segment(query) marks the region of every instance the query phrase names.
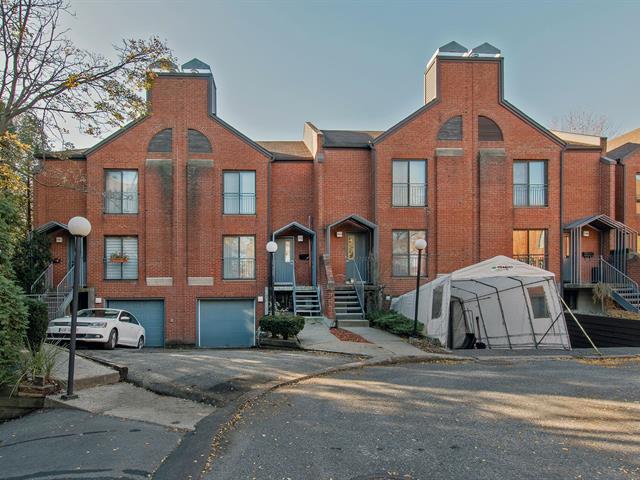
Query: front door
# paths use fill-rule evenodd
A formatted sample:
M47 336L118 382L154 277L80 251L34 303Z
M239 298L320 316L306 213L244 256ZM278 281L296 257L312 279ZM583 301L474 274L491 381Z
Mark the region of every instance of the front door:
M87 271L86 267L87 263L86 244L86 237L83 237L81 241L82 248L81 255L80 283L80 286L84 287L87 283ZM67 271L71 269L74 265L75 261L75 241L74 237L69 237L68 244L68 267Z
M370 279L369 256L369 235L365 232L356 232L354 233L347 233L346 252L346 275L348 279L357 279L359 275L365 283L369 283Z
M275 255L274 283L279 284L293 284L294 274L294 246L293 237L283 237L277 239L278 248Z

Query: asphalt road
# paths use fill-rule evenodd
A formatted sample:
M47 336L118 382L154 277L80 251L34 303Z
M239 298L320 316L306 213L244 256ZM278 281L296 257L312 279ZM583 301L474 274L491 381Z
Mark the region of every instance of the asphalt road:
M147 349L139 350L119 348L111 351L85 349L80 353L128 366L128 381L157 393L208 403L217 406L224 406L251 390L277 380L286 380L334 366L356 361L359 357L337 354L258 349L226 350L186 349Z
M611 368L568 360L545 360L507 359L463 364L419 364L390 367L375 367L309 381L275 391L242 415L240 422L222 438L222 445L214 457L207 479L379 479L425 480L430 479L640 479L640 362L627 363Z
M89 479L94 480L121 479L139 480L148 478L166 456L176 448L183 434L164 427L144 422L130 421L108 416L96 415L73 409L41 410L19 419L0 424L0 478L7 480Z

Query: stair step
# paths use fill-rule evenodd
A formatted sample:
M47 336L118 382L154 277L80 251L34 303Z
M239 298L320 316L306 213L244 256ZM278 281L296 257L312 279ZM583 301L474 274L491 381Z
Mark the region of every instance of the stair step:
M338 319L339 325L339 327L369 327L369 323L367 320L361 319L344 319L342 320Z

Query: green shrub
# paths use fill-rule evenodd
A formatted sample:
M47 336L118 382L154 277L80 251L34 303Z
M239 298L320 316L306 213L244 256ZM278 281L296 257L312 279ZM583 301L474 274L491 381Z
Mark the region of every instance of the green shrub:
M261 318L260 323L261 329L269 333L274 337L279 336L286 340L291 336L295 336L304 328L305 322L304 317L291 314L277 314L275 315L266 315Z
M20 359L20 351L25 343L27 324L27 311L21 289L3 275L0 274L0 385L12 384L16 380Z
M409 336L413 333L414 321L397 312L391 311L375 311L368 314L367 317L373 327L379 328L388 331L393 334L401 336ZM421 336L424 326L421 322L418 322L417 329L418 335Z
M35 348L42 343L43 343L46 338L46 332L48 325L48 312L47 305L41 301L29 298L25 298L25 302L28 310L28 320L27 339L30 347Z

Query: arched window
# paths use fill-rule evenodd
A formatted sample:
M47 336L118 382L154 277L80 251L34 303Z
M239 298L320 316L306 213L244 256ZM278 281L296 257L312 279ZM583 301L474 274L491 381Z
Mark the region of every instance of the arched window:
M188 151L191 153L208 153L212 152L211 144L206 136L200 132L196 130L192 129L188 129Z
M441 127L438 133L438 140L462 140L463 136L462 116L458 115L451 118L444 123Z
M478 116L478 137L479 141L503 141L503 137L502 132L500 128L494 121L487 117L483 116Z
M155 134L149 143L147 151L150 152L172 152L172 128L167 128Z

